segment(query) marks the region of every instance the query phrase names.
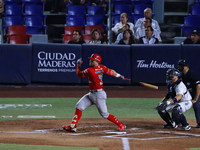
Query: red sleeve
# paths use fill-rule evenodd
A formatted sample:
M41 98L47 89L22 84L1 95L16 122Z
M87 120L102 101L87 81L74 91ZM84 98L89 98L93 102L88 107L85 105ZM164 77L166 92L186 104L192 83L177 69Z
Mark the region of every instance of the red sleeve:
M84 78L88 77L88 69L86 69L83 71L81 71L81 66L78 65L76 71L77 76L80 77Z
M110 69L105 66L104 67L104 73L108 75L113 76L114 74L113 70Z

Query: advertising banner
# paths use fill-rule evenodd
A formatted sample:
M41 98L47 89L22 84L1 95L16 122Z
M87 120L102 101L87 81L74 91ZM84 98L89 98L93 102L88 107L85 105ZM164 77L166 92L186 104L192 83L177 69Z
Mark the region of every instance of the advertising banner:
M81 79L76 76L76 63L77 59L81 57L81 45L65 44L38 44L34 43L33 46L33 52L32 73L32 81L35 82L40 82L61 83L80 83Z
M102 57L102 62L100 63L111 69L113 69L117 72L123 75L127 78L131 78L131 72L130 61L130 46L123 45L95 45L85 44L83 45L82 46L82 54L83 62L82 69L85 69L89 67L89 61L88 57L90 57L93 53L97 53L98 54ZM131 84L131 82L129 81L123 81L115 77L107 75L105 75L103 80L104 84ZM88 83L88 79L82 79L82 83Z
M32 47L29 45L15 45L1 44L0 47L0 83L7 84L29 84L31 81L31 70L32 52Z
M165 84L166 78L166 71L171 68L177 68L177 63L178 61L181 57L181 46L177 44L166 44L148 45L136 44L138 45L133 45L131 46L132 64L132 83L136 83L143 82L158 84Z

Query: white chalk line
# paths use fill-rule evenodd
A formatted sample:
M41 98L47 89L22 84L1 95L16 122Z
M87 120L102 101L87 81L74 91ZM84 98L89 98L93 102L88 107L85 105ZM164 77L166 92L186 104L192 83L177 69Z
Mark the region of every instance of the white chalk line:
M11 108L29 108L42 107L40 108L47 107L52 107L52 104L0 104L0 109Z
M198 137L200 137L200 134L195 134L185 133L174 131L161 131L149 132L135 133L131 133L127 134L127 132L116 132L112 130L106 130L102 131L98 131L81 133L71 133L61 132L63 133L56 132L56 134L74 135L85 135L101 133L111 134L113 135L101 136L99 137L106 138L118 138L122 140L123 150L130 150L129 140L139 140L143 141L148 140L159 140L166 139L183 138L187 138L191 136ZM0 131L0 133L8 133L15 134L13 133L20 134L34 134L39 133L43 134L54 133L51 131L63 131L63 129L58 128L56 129L50 129L36 130L31 132L13 131ZM124 137L127 136L142 135L146 135L151 133L160 134L167 134L182 135L180 136L176 136L162 137L144 138L136 138ZM84 128L101 127L109 127L107 126L100 126L94 125L96 126L91 126L79 127L79 129ZM124 131L133 130L139 130L143 128L130 128L132 129L127 129Z

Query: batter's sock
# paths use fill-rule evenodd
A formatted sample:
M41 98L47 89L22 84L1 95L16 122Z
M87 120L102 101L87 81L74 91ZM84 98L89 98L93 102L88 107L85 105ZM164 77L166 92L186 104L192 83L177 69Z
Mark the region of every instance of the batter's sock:
M76 127L82 115L82 111L78 109L76 109L75 113L70 126L73 128L74 127Z
M116 124L119 126L122 124L114 115L110 114L109 115L107 119Z

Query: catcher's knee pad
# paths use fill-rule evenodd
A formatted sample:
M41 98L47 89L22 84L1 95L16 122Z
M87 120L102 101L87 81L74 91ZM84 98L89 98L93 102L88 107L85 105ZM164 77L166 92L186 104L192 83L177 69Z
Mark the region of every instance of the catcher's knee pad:
M176 106L172 109L172 113L175 118L180 118L180 116L182 113L182 109L180 105L179 104L175 105Z

